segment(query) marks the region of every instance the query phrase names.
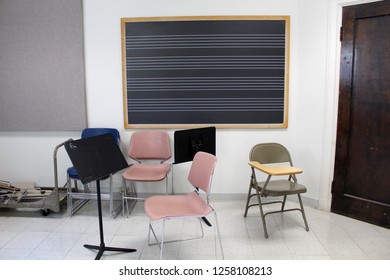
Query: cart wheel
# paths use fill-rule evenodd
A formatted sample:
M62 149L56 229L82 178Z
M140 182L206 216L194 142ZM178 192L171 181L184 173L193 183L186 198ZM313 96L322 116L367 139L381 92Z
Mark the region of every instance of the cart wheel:
M50 213L50 209L41 209L41 214L44 216L48 216Z

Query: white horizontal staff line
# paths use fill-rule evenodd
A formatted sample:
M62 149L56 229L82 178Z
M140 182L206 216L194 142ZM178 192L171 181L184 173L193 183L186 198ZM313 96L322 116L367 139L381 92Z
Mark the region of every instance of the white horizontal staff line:
M249 66L258 65L285 65L284 60L278 60L272 61L268 60L262 61L228 61L230 60L222 61L223 60L218 61L214 60L216 61L154 61L156 62L150 61L128 61L125 66L132 67L144 67L156 65L157 66L186 65L192 66L197 65L234 65L232 66L239 65L251 65Z
M193 63L197 63L201 64L208 63L230 63L234 64L241 63L271 63L269 62L276 63L284 63L285 59L284 58L272 59L232 59L227 58L223 59L199 59L201 60L193 59L166 59L162 60L162 59L158 60L152 59L145 59L141 60L127 59L126 61L128 65L137 65L160 64L172 64L176 63L180 64Z
M177 41L181 42L182 41L196 42L197 41L239 41L237 40L246 41L283 41L287 38L284 36L212 36L182 37L184 36L178 37L165 37L167 36L159 37L150 37L138 38L126 36L126 43L139 42L149 42L153 41L154 42Z
M171 86L206 86L204 87L211 86L216 86L220 85L227 86L279 86L284 85L283 81L269 81L265 82L257 81L240 82L232 81L224 83L223 81L218 82L218 81L199 82L197 83L189 81L190 82L179 82L175 81L171 82L167 81L168 82L151 81L150 83L140 82L133 82L129 81L130 84L127 86L132 88L137 87L142 87L146 86L155 87L162 86L166 87Z
M197 69L202 68L200 69L211 68L221 68L223 69L234 68L234 69L238 67L243 68L250 68L248 69L257 68L277 68L279 69L284 67L284 63L272 64L267 63L261 64L215 64L217 63L205 64L191 63L189 64L183 63L181 64L158 64L136 65L128 65L127 70L130 71L136 69L136 70L153 69L169 69L173 68L186 69Z
M202 107L196 108L150 108L147 107L143 108L128 108L128 110L133 112L148 111L164 111L168 112L175 111L188 111L186 112L199 111L211 112L220 111L245 111L243 112L252 111L262 112L267 111L283 111L284 108L280 107L262 108L254 108L250 107L240 108L223 108L219 107L205 108L200 108Z
M184 99L180 100L175 100L168 102L155 102L146 100L138 101L138 102L134 100L128 100L127 104L130 106L133 104L142 105L142 104L149 105L162 105L167 106L175 104L194 105L204 105L208 106L214 104L218 104L216 105L222 104L229 105L248 104L252 104L257 106L260 105L279 105L284 104L284 100L272 100L268 101L254 100L232 101L224 100L217 100L211 101L203 100L191 101Z
M128 81L128 87L138 87L149 86L153 87L160 86L213 86L223 85L230 86L263 86L284 85L283 80L278 80L276 81L225 81L227 82L221 81L201 81L197 82L191 81L150 81L149 83L144 81Z
M248 85L252 86L261 85L284 85L283 80L267 81L211 81L213 80L205 81L179 81L181 80L175 81L148 81L150 82L142 81L129 81L128 79L129 86L154 86L184 86L188 85L198 86L225 85L238 85L236 86L244 85L242 86Z
M271 61L232 61L226 60L228 61L161 61L151 62L147 61L143 62L127 62L125 66L134 68L139 67L149 67L154 66L158 67L165 66L177 66L175 65L184 66L205 66L209 65L213 66L215 65L219 65L230 66L228 65L237 66L244 66L249 65L247 66L266 65L285 65L285 60Z
M173 107L184 106L188 108L201 106L204 107L217 107L221 106L226 107L244 107L242 106L249 107L254 107L258 108L263 107L267 108L274 107L283 107L283 103L261 103L257 104L251 103L240 103L236 104L228 103L212 103L208 104L200 103L195 103L187 104L189 103L179 102L181 103L176 103L170 104L166 103L160 104L162 103L154 103L150 104L148 103L144 103L128 104L129 107L139 108L142 107L151 107L156 108L154 107L168 108Z
M175 34L171 35L167 34L155 35L126 35L126 38L176 38L195 37L284 37L284 34L274 33L249 33L245 34L239 33L226 33L222 34L218 33L220 34Z
M257 77L229 77L223 76L225 77L151 77L153 78L147 77L133 78L129 78L127 79L140 80L150 80L154 79L159 80L181 80L185 79L190 80L224 80L226 79L231 80L233 79L245 81L249 79L256 80L266 80L283 79L283 77Z
M213 43L217 42L226 43L234 43L238 42L247 43L254 43L252 42L261 43L271 43L269 42L280 43L285 42L285 38L265 38L267 39L259 38L251 38L247 39L239 38L222 38L224 39L217 38L213 38L211 39L200 39L194 40L182 39L184 40L177 39L173 40L167 39L154 40L156 39L148 40L136 40L128 41L127 40L126 45L135 45L162 44L180 44Z
M212 58L208 59L141 59L126 59L126 65L133 65L164 64L169 64L180 63L178 64L195 63L203 64L206 63L230 63L234 64L241 63L284 63L285 58L260 59L253 59L249 58L245 59L235 59L223 58L215 59Z
M257 92L255 91L264 92L269 91L276 92L283 91L285 87L281 86L267 87L268 86L260 87L240 87L236 86L224 87L218 87L216 86L208 88L206 87L192 87L190 86L186 87L150 87L149 88L145 87L131 87L133 88L128 87L126 91L134 93L141 92L157 92L155 93L162 92L160 93L167 92L175 92L175 94L179 94L182 92L191 91L198 92L202 92L232 91L238 92L240 91Z
M244 105L255 106L281 106L285 103L282 101L258 102L244 101L246 102L235 102L219 101L207 102L201 101L193 102L189 103L188 101L164 102L133 102L129 101L127 102L128 106L156 106L167 107L171 106L176 107L179 105L185 105L186 107L197 106L213 106L218 105L231 106L235 107Z
M258 103L252 102L240 102L236 103L228 102L214 102L210 103L198 102L187 103L183 102L161 103L155 103L141 102L137 103L133 102L128 102L128 106L133 107L140 107L144 106L157 107L175 107L184 105L186 107L195 107L199 106L212 107L216 106L216 107L220 106L237 107L247 106L252 107L265 107L267 108L273 106L278 107L282 107L284 104L284 102L256 102Z
M227 38L210 38L202 39L200 38L195 40L181 39L159 39L137 40L131 40L126 41L126 45L136 44L147 44L156 43L160 44L179 43L195 43L222 42L232 43L239 42L258 42L262 43L275 42L285 42L285 38L237 38L239 37L234 38L234 37L230 38L226 37Z
M268 41L260 40L242 40L240 39L235 41L233 40L210 40L204 41L200 40L194 41L150 41L130 42L126 42L126 46L128 47L137 46L143 46L154 45L158 46L165 45L206 45L213 44L242 45L253 44L258 45L262 45L266 44L271 45L273 44L278 45L284 44L286 42L283 40L266 40Z
M182 48L217 48L215 47L230 49L241 48L245 49L246 48L285 48L285 44L229 44L214 43L210 44L150 44L138 45L126 46L126 50L130 51L137 50L159 49Z
M203 41L220 40L285 40L285 36L284 35L278 36L236 36L232 35L234 36L195 36L191 37L179 36L174 37L162 36L139 37L138 38L133 36L126 36L126 39L130 42L134 41L138 42L147 41L200 41L205 40Z
M285 110L282 108L269 108L265 109L249 108L213 108L209 109L195 108L188 109L184 108L185 109L181 108L159 109L151 109L145 108L143 109L133 110L129 110L129 112L188 112L186 113L195 112L207 112L211 113L220 112L228 112L226 111L233 112L231 111L240 112L268 112L272 111L277 112L281 112Z
M162 49L167 49L192 48L196 49L205 48L213 49L214 48L221 48L222 45L216 46L215 45L211 46L195 46L191 45L193 46L183 46L177 47L173 46L155 47L146 47L140 48L142 47L131 48L127 48L127 50L138 50L159 49L164 50ZM222 46L230 49L239 48L281 48L285 48L285 46L276 46L268 45L266 46L255 45L251 46Z
M229 100L233 101L248 100L282 100L285 98L279 97L249 97L231 98L227 97L225 98L207 97L201 98L203 97L192 97L178 98L175 97L171 98L133 98L132 100L138 101L141 100L149 100L160 101L179 100L203 100L207 101L216 100Z
M193 65L193 64L204 65L211 64L209 65L218 64L230 64L235 65L239 64L248 65L256 65L256 64L260 65L265 64L276 65L285 64L285 59L263 60L232 60L226 59L224 60L168 60L126 60L126 66L130 66L135 65L133 66L146 65L144 66L153 65L185 65L189 64Z
M260 87L269 86L271 87L276 86L284 86L284 84L280 82L276 83L270 83L272 82L264 83L256 82L240 83L216 83L218 82L213 83L209 82L210 83L148 83L133 83L127 86L130 88L139 88L148 87L152 88L159 87L210 87L223 86L228 87L232 86L241 87L251 87L262 86Z
M151 99L145 98L138 98L130 99L126 102L129 104L171 104L175 103L194 104L221 104L219 103L230 104L247 103L254 104L268 104L272 103L277 104L284 104L284 98L245 98L241 100L231 98L179 98L181 97L175 98L170 98L149 98Z
M285 110L281 109L264 109L260 110L248 109L222 109L214 108L213 110L197 109L193 109L189 110L183 109L157 110L157 109L152 110L148 109L142 110L133 110L130 112L157 112L155 111L164 112L227 112L225 111L236 112L282 112Z
M127 81L134 83L143 83L147 84L154 83L159 83L163 84L172 83L192 83L196 84L203 83L208 83L212 82L219 83L264 83L271 82L269 83L279 82L283 82L284 78L282 77L277 77L270 79L243 79L239 78L239 79L232 77L228 77L225 79L227 80L218 78L212 79L214 78L204 79L181 79L171 78L173 79L168 78L164 79L156 78L127 78Z
M162 42L208 42L217 41L228 42L241 41L245 42L249 41L258 41L262 42L277 41L275 42L285 41L285 37L242 37L226 36L224 37L196 37L191 38L179 37L173 38L157 37L147 38L141 39L127 38L126 44L139 43Z
M244 63L242 62L249 63L262 63L277 62L282 63L286 60L284 58L266 59L232 59L226 58L224 59L169 59L158 59L160 60L152 59L145 59L141 60L135 59L128 59L126 60L128 65L138 65L157 64L155 63L162 64L167 64L182 63L180 64L189 63Z
M209 104L199 103L190 103L192 104L184 103L175 103L173 104L128 104L129 109L130 108L140 108L144 107L151 108L175 108L179 107L192 108L202 107L203 108L224 107L235 108L239 107L240 108L246 107L253 108L282 108L284 104L282 103L274 103L276 104L270 103L262 104L244 103L236 104L226 103L228 104L220 103L213 103Z
M126 36L126 41L157 41L186 40L190 41L205 40L261 40L283 40L286 38L284 34L276 36L269 36L258 34L260 35L251 35L239 36L232 34L234 35L226 35L194 36L149 36L140 37L134 36Z
M194 64L196 63L200 64L211 63L229 63L234 64L241 63L250 64L248 63L254 64L259 63L257 64L264 63L284 63L285 59L284 58L276 59L231 59L225 58L227 59L203 59L199 60L195 59L167 59L163 60L147 59L139 60L127 59L126 62L127 65L138 65L161 64L186 64L190 63Z
M169 77L165 79L153 78L145 79L139 78L141 79L135 78L127 78L127 81L135 83L143 83L147 84L154 83L159 83L163 84L172 83L192 83L196 84L203 83L208 83L212 82L221 83L261 83L272 82L270 83L277 82L283 82L284 78L284 77L281 76L268 79L240 79L232 77L228 77L225 79L214 78L204 79L178 79L174 78L170 79Z
M150 69L154 70L159 69L192 69L238 69L236 68L249 69L259 68L261 69L268 68L272 68L283 69L284 64L186 64L171 64L173 65L165 64L158 64L154 66L151 64L149 65L144 65L127 67L127 71Z
M233 42L211 41L213 42L182 42L184 43L168 42L164 43L156 42L145 43L131 44L127 43L126 46L127 49L131 49L139 47L156 47L175 46L179 47L186 46L210 46L215 45L228 47L231 46L243 46L241 47L250 46L285 46L284 42L245 42L241 41Z
M273 88L277 87L278 88L283 88L285 84L251 84L247 85L241 84L226 84L228 85L220 84L209 84L205 85L199 84L200 85L192 84L181 84L179 85L173 84L169 85L128 85L128 89L134 90L137 89L143 89L172 88L207 88L216 87L227 88L231 87L242 88L262 88L266 87Z
M172 67L166 68L168 67L144 68L131 68L126 70L131 71L136 71L134 70L141 71L155 71L162 70L160 71L167 70L189 70L193 69L202 70L221 70L236 69L245 70L243 69L249 70L253 70L274 69L272 70L284 69L284 67L278 66L280 67L275 66L275 67L264 66L264 67L255 66L251 67L244 67L239 66L235 67L186 67L187 68L179 67Z
M270 105L278 106L282 106L284 105L284 101L280 101L258 102L247 101L237 102L230 102L226 101L212 102L194 102L188 103L188 101L166 102L140 102L128 101L127 104L129 106L157 106L155 105L162 106L169 106L174 104L181 105L187 105L191 104L191 106L194 105L204 106L204 105L208 106L213 105L222 105L220 104L229 105L233 105L242 106L242 104L247 104L255 106L272 106Z
M212 102L208 103L200 102L193 102L189 103L183 102L162 103L158 103L152 102L154 103L144 102L128 102L128 106L131 107L144 106L165 107L170 107L168 106L176 107L180 105L188 105L185 107L198 106L217 106L221 105L228 106L239 107L245 105L247 105L256 107L267 106L265 107L273 106L282 107L284 104L284 102L239 102L235 103L229 102Z
M132 104L143 105L160 105L169 106L174 104L193 105L202 105L210 106L214 104L217 105L231 105L246 104L259 106L260 105L277 105L284 104L284 101L279 101L275 100L266 102L260 101L252 101L248 100L244 101L231 101L221 100L217 102L203 101L199 101L188 103L188 101L182 101L184 100L179 101L163 102L150 102L146 101L137 102L131 101L127 102L130 107Z
M260 59L265 58L278 58L283 57L285 56L277 55L229 55L225 56L217 55L213 55L201 56L195 55L193 56L144 56L128 57L131 58L137 58L142 59L146 58L146 59L150 58L159 59L166 59L164 58L170 59L174 58L175 59L184 59L189 58L200 59L217 58L224 59L228 58L237 59L249 59L256 58Z
M197 91L217 91L221 90L226 91L237 91L237 88L215 88L217 89L209 88L200 89L194 88L189 88L179 89L170 88L166 89L160 89L158 90L159 92L174 91L182 91L186 90ZM249 88L243 89L241 90L250 91L279 91L285 88L281 87L279 88ZM136 92L146 92L150 91L154 92L157 91L156 89L141 89L133 90L131 89L127 91Z
M233 87L234 86L230 87L215 87L209 88L203 87L176 87L172 88L168 87L158 87L140 88L142 87L134 88L128 88L128 92L157 92L176 91L174 92L181 91L214 91L223 90L230 91L234 90L239 91L239 90L246 91L257 91L255 90L262 91L279 91L284 89L284 87L283 86L277 87L237 87L239 86Z
M148 48L146 47L153 48L160 48L173 46L180 47L195 46L211 46L216 45L226 47L257 47L266 46L271 47L276 46L283 47L285 46L284 42L246 42L240 41L236 43L232 42L213 41L211 42L182 42L184 43L170 42L162 43L156 42L132 44L126 43L126 49L130 50L143 47Z
M208 86L209 85L282 85L284 80L274 80L260 81L256 81L250 80L252 81L238 80L230 81L226 80L226 81L221 80L193 81L189 80L189 81L184 80L168 81L153 80L149 81L137 81L127 80L130 86L134 85L135 86L144 86L142 85L149 86L147 85L154 86L159 86L182 85L197 85L201 86L202 85Z
M207 106L203 106L203 104L194 104L194 106L184 106L189 104L177 104L177 106L171 105L173 106L158 106L154 105L149 106L148 104L139 104L141 105L134 106L132 105L127 107L132 108L175 108L179 107L192 108L202 107L203 108L212 108L216 107L223 108L270 108L281 108L284 106L281 104L270 104L258 105L244 104L240 104L240 106L233 106L230 104L215 104Z

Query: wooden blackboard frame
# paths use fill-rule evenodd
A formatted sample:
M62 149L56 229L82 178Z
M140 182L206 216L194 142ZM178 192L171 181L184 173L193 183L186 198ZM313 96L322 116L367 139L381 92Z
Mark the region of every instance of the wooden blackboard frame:
M121 18L122 46L123 105L124 119L124 128L187 128L212 125L218 128L288 128L289 67L290 16L194 16L192 17L155 17ZM239 22L242 24L251 23L255 24L258 23L265 24L277 22L282 23L284 27L284 33L279 34L279 37L284 37L279 42L283 56L277 60L281 68L277 71L282 71L282 77L278 77L278 85L274 85L271 78L264 82L274 88L278 87L278 97L277 105L273 105L276 109L264 107L264 112L257 111L251 115L251 120L242 122L229 121L229 123L216 121L209 121L206 116L219 110L202 111L199 115L204 117L199 120L183 121L184 107L178 115L181 122L180 123L173 121L164 122L164 115L158 110L153 110L153 104L149 105L140 103L143 108L150 108L148 113L144 115L149 120L139 122L132 120L132 116L136 115L137 109L133 110L137 106L139 98L133 98L134 93L129 93L128 86L140 85L139 80L129 78L128 72L132 71L137 74L141 72L136 69L140 65L136 59L145 59L140 55L134 59L126 47L129 46L134 49L142 47L141 43L137 43L138 36L144 36L140 29L145 28L148 33L148 26L154 26L161 23L178 24L183 25L184 22L195 23L201 24L206 23L210 26L214 23L218 23L222 22L234 25ZM266 109L270 111L274 110L277 116L276 120L269 121L256 116L267 115ZM159 103L164 104L169 103L169 99L165 100L163 96L157 99ZM229 116L229 109L225 112L222 105L220 116ZM148 60L149 65L153 64L153 67L161 61ZM161 40L173 35L166 35L156 34L161 36L157 40ZM272 101L262 101L263 106L268 106ZM263 56L267 61L271 60L266 52ZM237 96L236 100L240 101L239 92L237 89ZM271 89L269 95L277 90ZM149 45L151 50L155 45ZM135 69L129 70L135 64ZM185 103L181 101L177 106ZM218 107L218 96L216 102ZM132 61L137 62L131 65ZM142 82L143 86L147 83ZM244 111L245 107L240 108ZM266 99L274 99L267 97Z

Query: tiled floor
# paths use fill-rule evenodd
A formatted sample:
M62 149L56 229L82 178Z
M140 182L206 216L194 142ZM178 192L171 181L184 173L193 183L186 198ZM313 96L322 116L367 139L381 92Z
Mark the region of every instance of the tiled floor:
M257 208L251 208L247 218L243 218L244 201L238 200L212 202L217 211L221 232L225 258L232 260L241 259L286 260L296 259L345 260L372 260L390 260L390 230L331 213L321 211L305 206L310 232L305 232L299 211L267 216L269 238L265 240ZM7 260L93 260L97 251L84 248L83 244L99 244L99 234L96 201L91 201L72 217L67 216L65 206L60 213L52 213L44 218L39 211L0 209L0 259ZM144 213L142 202L138 202L130 216L126 217L119 216L115 219L108 215L108 207L104 206L103 212L104 236L106 246L133 248L138 251L132 253L104 252L102 260L139 260L158 259L159 247L147 245L148 219ZM214 229L205 226L205 238L198 240L167 244L164 259L214 259ZM195 221L175 221L167 222L166 238L189 237L198 230ZM214 221L211 215L209 221Z

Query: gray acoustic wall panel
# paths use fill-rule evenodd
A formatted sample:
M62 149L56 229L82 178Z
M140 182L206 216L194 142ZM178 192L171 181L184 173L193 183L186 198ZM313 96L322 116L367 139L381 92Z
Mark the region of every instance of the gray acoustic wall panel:
M0 0L0 131L61 131L80 130L86 127L87 123L86 112L84 55L82 0Z

